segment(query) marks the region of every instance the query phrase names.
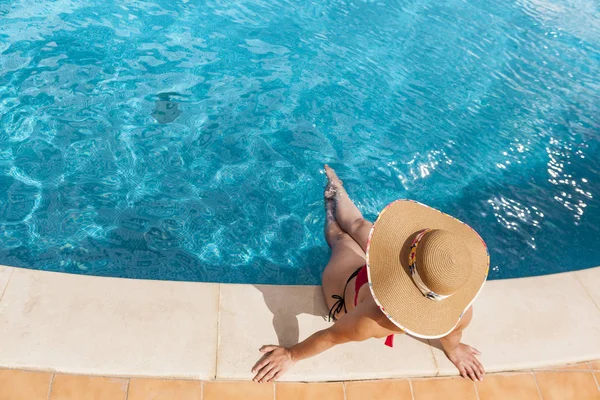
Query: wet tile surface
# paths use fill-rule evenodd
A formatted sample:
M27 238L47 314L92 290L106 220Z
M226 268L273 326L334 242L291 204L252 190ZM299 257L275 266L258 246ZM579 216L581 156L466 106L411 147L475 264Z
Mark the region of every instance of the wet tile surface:
M198 381L177 380L145 379L134 378L130 380L127 400L201 400L202 392L202 382Z
M592 372L536 372L536 377L543 400L577 400L581 399L592 400L596 400L600 399L600 392L593 377Z
M506 399L515 400L541 400L540 396L533 373L525 373L521 374L499 375L488 375L483 382L476 382L479 400L502 400Z
M262 384L251 382L205 382L204 385L203 396L203 400L274 400L274 384Z
M337 400L344 400L344 392L342 383L280 383L276 385L276 400L314 400L318 399Z
M43 372L34 372L15 370L0 369L0 400L47 400L52 374Z
M100 377L96 377L69 375L62 375L56 374L53 379L52 388L49 400L126 400L127 394L128 380L124 379Z
M466 379L460 378L443 378L424 380L416 380L412 381L412 384L414 400L438 400L442 399L447 400L477 400L477 396L473 382Z
M346 391L346 400L363 400L367 399L372 400L412 400L410 384L409 380L385 380L381 381L367 381L347 382L345 383Z

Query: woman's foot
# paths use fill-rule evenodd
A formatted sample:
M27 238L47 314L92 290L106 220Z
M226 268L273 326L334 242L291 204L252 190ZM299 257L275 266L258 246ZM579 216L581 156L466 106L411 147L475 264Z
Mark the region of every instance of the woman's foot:
M345 189L343 187L343 182L339 178L333 169L326 164L324 168L325 168L325 172L328 179L327 188L332 188L334 195L341 194L345 193Z
M337 222L335 216L335 212L336 202L334 197L335 195L335 191L331 189L329 185L328 185L325 191L324 198L324 203L326 215L324 230L325 237L327 242L330 247L332 247L332 244L336 239L343 231Z
M326 212L326 226L333 222L335 222L335 198L336 192L330 184L328 184L325 189L324 194L324 204Z
M343 232L351 236L362 249L366 250L367 241L372 224L364 219L363 215L349 197L341 181L333 169L325 164L325 170L328 180L328 184L335 192L334 198L335 202L335 212L334 214L336 222Z

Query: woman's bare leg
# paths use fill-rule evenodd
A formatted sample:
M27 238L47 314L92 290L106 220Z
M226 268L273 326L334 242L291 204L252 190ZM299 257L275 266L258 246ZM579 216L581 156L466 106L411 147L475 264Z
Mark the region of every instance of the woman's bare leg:
M352 237L361 247L365 252L370 229L371 231L372 223L364 219L363 215L349 197L341 181L333 169L325 164L325 171L329 181L329 185L335 192L335 218L341 229Z
M344 232L339 225L336 220L335 215L335 195L336 193L332 186L328 184L326 188L325 187L324 197L326 217L324 229L324 234L328 245L332 248L337 236L340 234L344 233Z
M345 232L343 230L335 219L335 201L333 198L335 193L329 185L325 192L326 219L325 228L325 235L327 242L332 249L332 253L329 261L322 275L322 284L325 298L328 308L331 308L336 301L332 295L345 296L344 288L349 277L354 271L365 263L365 255L363 251L356 241ZM342 310L341 314L345 312ZM338 317L342 315L335 315Z

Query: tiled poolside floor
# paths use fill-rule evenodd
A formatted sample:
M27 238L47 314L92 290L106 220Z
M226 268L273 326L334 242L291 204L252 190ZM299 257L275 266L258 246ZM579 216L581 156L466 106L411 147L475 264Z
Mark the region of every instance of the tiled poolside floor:
M320 383L293 383L259 384L248 382L169 380L138 378L111 378L92 376L55 374L44 372L0 369L0 400L239 400L311 400L316 399L339 400L486 400L504 399L517 400L577 400L600 399L600 360L565 366L548 368L540 370L487 375L483 382L474 383L458 377L423 379L363 381Z

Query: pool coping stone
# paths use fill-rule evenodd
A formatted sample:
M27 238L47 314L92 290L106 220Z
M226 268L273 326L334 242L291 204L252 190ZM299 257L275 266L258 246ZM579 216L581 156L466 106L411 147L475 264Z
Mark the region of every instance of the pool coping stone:
M0 350L0 367L63 373L123 377L146 377L212 380L249 380L251 366L260 356L258 349L263 344L291 344L330 324L324 318L327 312L320 286L282 286L138 280L77 275L0 266L0 343L9 343ZM600 268L535 277L489 281L474 306L474 320L465 332L464 341L482 351L481 359L488 372L503 372L600 359ZM453 376L458 373L438 348L436 341L416 340L404 335L396 335L394 349L384 346L383 339L339 346L311 359L300 362L283 378L287 381L344 381L369 379Z

